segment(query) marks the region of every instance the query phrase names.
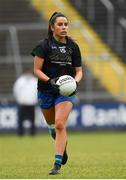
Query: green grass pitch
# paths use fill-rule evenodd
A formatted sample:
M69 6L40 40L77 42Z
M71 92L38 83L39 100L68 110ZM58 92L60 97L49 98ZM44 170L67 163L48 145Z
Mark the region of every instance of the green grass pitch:
M68 147L69 159L68 163L64 166L62 166L61 174L53 176L52 175L48 175L48 171L52 168L54 157L54 142L51 138L49 134L40 134L33 137L28 136L20 137L13 135L0 135L0 179L4 178L9 179L54 179L75 179L105 179L103 178L119 179L126 178L126 132L84 132L79 133L73 132L75 133L68 133Z

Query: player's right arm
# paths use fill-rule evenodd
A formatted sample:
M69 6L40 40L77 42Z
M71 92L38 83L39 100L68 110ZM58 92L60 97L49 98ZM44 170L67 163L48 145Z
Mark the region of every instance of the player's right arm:
M37 78L45 82L46 82L50 79L49 78L45 73L43 73L41 69L42 69L44 63L44 59L37 56L35 56L34 59L34 73L36 77L37 75Z
M36 77L37 75L37 78L45 82L46 82L51 85L55 92L58 93L59 92L58 87L58 85L56 83L56 78L52 79L51 79L44 73L43 73L41 69L42 69L44 63L44 59L37 56L35 56L34 59L34 73Z

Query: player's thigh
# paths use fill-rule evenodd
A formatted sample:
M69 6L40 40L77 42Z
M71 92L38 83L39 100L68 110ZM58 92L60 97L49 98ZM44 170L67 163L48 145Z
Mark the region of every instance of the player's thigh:
M55 123L57 123L57 121L60 121L65 125L67 121L69 115L71 111L73 106L72 102L68 101L65 101L61 102L55 105Z
M47 124L51 124L50 125L55 123L55 110L53 105L52 107L51 107L47 109L42 109L42 112L44 116L47 123Z

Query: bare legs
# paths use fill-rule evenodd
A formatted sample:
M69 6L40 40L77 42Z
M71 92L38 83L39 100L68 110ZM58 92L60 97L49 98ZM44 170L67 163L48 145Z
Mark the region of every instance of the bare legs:
M46 120L46 121L49 125L54 124L55 124L56 133L55 148L55 154L59 154L63 155L63 154L65 147L67 138L66 129L66 125L68 117L71 111L72 107L73 106L71 102L67 101L66 101L59 103L53 107L52 107L48 109L43 109L42 111Z
M67 120L73 105L72 104L72 103L68 101L63 101L65 102L62 102L56 105L55 108L55 121L56 135L55 150L56 154L61 154L62 156L66 145L67 135L66 130L66 126Z

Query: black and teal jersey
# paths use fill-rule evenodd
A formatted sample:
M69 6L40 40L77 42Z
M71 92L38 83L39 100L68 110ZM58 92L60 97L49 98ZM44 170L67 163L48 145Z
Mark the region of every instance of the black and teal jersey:
M48 77L53 78L58 77L64 75L71 75L73 78L75 75L75 68L73 67L80 67L81 65L81 55L80 50L76 42L74 42L71 38L67 37L67 41L66 43L62 43L57 41L52 37L51 38L47 38L39 42L39 43L33 50L31 54L33 55L31 56L37 56L45 60L42 68L42 72L46 74ZM40 80L38 80L38 90L41 91L46 91L50 90L50 87L44 82Z

